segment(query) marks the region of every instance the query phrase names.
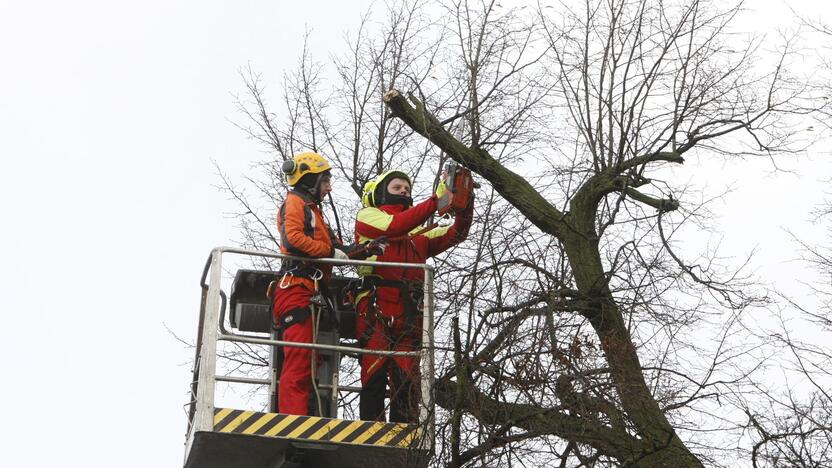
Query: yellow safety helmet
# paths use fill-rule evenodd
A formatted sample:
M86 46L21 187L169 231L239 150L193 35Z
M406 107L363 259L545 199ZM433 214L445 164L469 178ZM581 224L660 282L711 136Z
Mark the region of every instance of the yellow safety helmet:
M411 178L404 172L396 170L391 170L383 173L368 181L363 188L362 202L365 207L375 207L382 197L383 195L382 190L385 190L386 186L386 182L394 178L400 178L405 180L412 186Z
M327 160L320 154L312 152L305 152L294 155L293 159L284 161L281 168L286 177L287 183L291 186L295 186L300 179L305 175L311 173L318 174L331 169L331 167Z

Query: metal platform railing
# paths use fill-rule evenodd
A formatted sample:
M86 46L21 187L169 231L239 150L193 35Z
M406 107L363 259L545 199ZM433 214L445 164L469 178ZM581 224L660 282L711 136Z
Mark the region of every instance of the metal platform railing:
M412 356L420 358L420 385L419 424L423 429L422 447L429 451L434 439L434 419L432 390L434 383L434 332L433 325L434 305L432 292L434 271L432 266L425 264L382 262L358 260L339 260L324 258L311 260L277 253L228 247L217 247L211 251L201 278L202 293L194 369L188 415L188 426L186 448L186 459L193 443L195 433L201 431L212 431L214 427L215 389L216 382L228 382L254 384L275 384L270 380L216 375L218 341L238 342L259 345L307 348L362 355L367 354L389 356ZM403 351L371 350L348 346L292 342L233 333L224 326L224 321L227 298L221 287L223 254L234 254L254 257L311 261L316 263L338 265L398 267L424 270L423 316L421 345L419 351ZM357 387L339 387L347 391L359 391Z

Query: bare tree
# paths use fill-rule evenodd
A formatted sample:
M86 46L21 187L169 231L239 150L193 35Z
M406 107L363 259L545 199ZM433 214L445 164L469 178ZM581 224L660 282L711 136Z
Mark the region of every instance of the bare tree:
M809 87L789 75L791 52L788 37L774 54L761 48L762 39L732 32L732 22L742 9L706 1L605 0L506 8L494 1L401 1L364 15L346 53L332 58L332 83L324 84L324 69L305 47L296 71L284 77L282 112L270 113L259 76L244 72L249 97L239 100L247 134L265 145L270 156L249 181L268 204L283 191L275 162L303 148L321 151L335 163L343 218L352 219L364 181L394 166L413 174L417 191L428 194L440 166L449 158L466 165L483 178L470 240L438 260L437 305L437 466L509 466L526 463L557 466L732 466L738 459L763 460L783 435L804 427L805 417L776 432L747 402L750 394L766 396L754 378L768 356L764 343L748 341L743 313L771 302L744 271L745 263L726 261L717 250L691 247L685 226L708 227L708 202L721 196L681 184L672 167L701 158L771 158L795 150L793 121L816 109ZM224 176L223 185L239 203L244 244L274 250L273 213L252 203Z
M540 268L554 278L551 290L536 290L536 302L561 315L568 314L591 327L593 337L572 334L570 357L593 363L587 368L570 368L568 357L560 370L538 352L513 365L538 368L539 388L554 387L521 403L487 393L482 386L466 385L464 409L482 423L523 429L532 435L552 434L569 442L563 452L581 458L581 447L590 447L587 464L604 458L632 466L700 466L707 453L694 454L681 440L671 420L698 400L715 397L710 389L714 366L707 366L706 375L696 378L675 359L659 361L660 366L644 366L638 356L638 322L646 316L675 331L669 338L678 346L677 332L698 322L697 309L675 318L673 286L684 292L707 294L729 315L766 300L749 292L735 275L717 277L711 265L686 263L673 247L674 212L681 206L674 186L647 177L663 165L684 163L684 155L767 156L790 149L788 116L810 112L801 99L805 90L789 78L783 65L789 56L788 43L770 68L762 71L757 62L757 43L752 39L742 47L727 38L731 22L740 7L721 9L708 2L657 3L626 1L587 2L553 20L542 7L538 18L546 34L548 66L557 74L555 89L535 87L534 101L515 116L487 115L478 101L464 110L491 128L502 128L533 112L538 103L553 113L544 129L569 136L538 156L563 173L561 186L536 186L542 170L519 171L499 158L512 139L492 141L482 138L476 126L456 136L419 95L389 91L384 98L396 116L451 157L483 176L499 194L540 231L556 241L554 249L564 260L565 276L549 268ZM470 377L456 372L456 381L440 380L438 401L444 407L459 407L461 399L449 400ZM467 363L465 372L493 373L489 356ZM687 383L662 388L661 381L680 374ZM737 356L723 339L714 356ZM466 63L472 82L483 72ZM597 352L594 360L582 355L584 347ZM516 385L511 390L515 397L529 391ZM526 376L517 383L527 385L536 381ZM486 18L493 4L481 8ZM564 158L565 146L573 153ZM479 30L474 37L488 37Z

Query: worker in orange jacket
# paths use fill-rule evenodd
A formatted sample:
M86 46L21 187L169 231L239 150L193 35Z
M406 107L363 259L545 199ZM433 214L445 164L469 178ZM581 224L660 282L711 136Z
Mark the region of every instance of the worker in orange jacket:
M442 182L430 198L413 207L411 195L411 181L408 175L400 171L387 171L369 182L364 187L363 200L364 208L358 212L355 227L355 234L359 243L381 238L389 239L385 249L381 254L367 259L384 262L422 263L467 238L473 215L473 202L456 214L453 225L428 230L418 229L437 209L440 198L452 196ZM423 269L379 266L361 266L358 273L362 279L360 292L356 296L356 334L362 348L378 350L416 351L421 341L422 325L421 304L424 273ZM360 419L385 421L384 401L388 380L390 385L390 422L414 422L418 420L419 376L418 360L413 357L390 357L362 354L360 362L362 387L359 404Z
M280 253L299 257L349 259L347 252L355 251L357 246L346 246L335 236L322 215L320 203L331 190L331 166L320 154L308 152L299 154L284 162L282 169L291 188L279 209L277 224L280 237ZM272 293L274 317L279 340L308 343L313 342L312 298L330 277L333 265L283 259L278 286ZM283 359L278 388L278 412L287 414L308 415L313 370L317 364L312 362L314 353L311 349L286 346L283 350Z

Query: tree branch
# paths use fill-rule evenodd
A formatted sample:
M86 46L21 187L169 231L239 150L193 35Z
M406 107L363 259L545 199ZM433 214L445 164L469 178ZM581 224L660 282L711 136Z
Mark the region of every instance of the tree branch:
M564 215L552 205L533 187L521 176L506 168L483 149L471 149L457 139L441 126L439 120L425 109L423 103L411 95L412 106L398 90L392 89L384 94L383 99L390 109L393 115L444 151L454 160L464 165L485 178L505 199L523 213L532 223L543 231L557 236L565 227L563 220Z

